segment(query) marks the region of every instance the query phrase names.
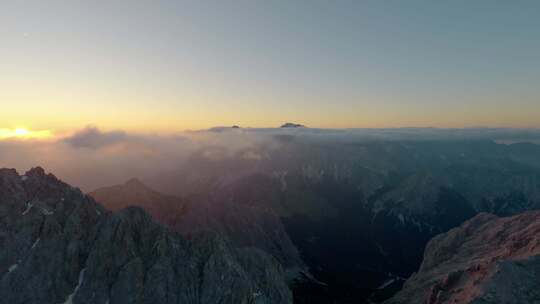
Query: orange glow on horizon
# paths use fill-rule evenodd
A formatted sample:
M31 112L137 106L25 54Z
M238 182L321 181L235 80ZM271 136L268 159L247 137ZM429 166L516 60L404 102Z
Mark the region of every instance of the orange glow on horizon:
M22 140L31 139L50 139L53 135L50 130L30 130L26 128L21 128L9 129L3 128L5 129L0 129L0 140L11 139L24 139Z

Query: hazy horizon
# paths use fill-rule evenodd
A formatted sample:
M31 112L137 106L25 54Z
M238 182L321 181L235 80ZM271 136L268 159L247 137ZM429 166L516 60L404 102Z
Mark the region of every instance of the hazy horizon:
M466 0L437 1L417 0L0 0L0 304L174 303L357 304L478 303L538 303L540 261L540 1Z
M105 130L120 129L135 132L171 133L188 129L205 129L215 126L276 127L288 120L319 128L360 128L419 127L458 128L478 126L526 128L540 128L540 88L537 84L540 77L540 3L526 0L519 4L502 1L455 1L444 3L424 1L391 2L371 1L271 1L119 1L95 2L56 0L52 1L4 1L0 13L0 64L4 72L0 76L2 108L0 115L0 128L9 133L18 128L55 133L69 133L89 125L96 125Z
M21 132L20 136L0 139L0 167L15 168L21 173L33 167L39 166L55 174L60 178L87 191L108 185L119 184L131 178L147 178L180 168L194 155L210 151L208 157L228 158L244 151L263 155L269 151L273 151L292 141L314 147L319 144L340 146L368 142L434 142L493 141L500 144L527 143L540 144L540 129L440 129L426 128L366 129L262 128L245 129L221 128L163 134L155 133L141 133L119 130L108 131L94 127L87 127L68 133L56 135L52 133L45 137L34 136ZM216 148L220 153L214 154Z
M224 147L231 151L278 147L283 135L303 141L343 143L370 140L438 140L489 139L500 143L539 142L540 138L540 22L540 3L528 0L518 5L502 1L454 1L442 4L419 0L403 2L361 1L182 1L118 1L96 2L59 0L45 1L3 1L0 11L0 64L2 71L0 78L0 166L27 169L33 166L42 166L87 189L100 185L122 182L126 178L148 176L179 165L194 152L209 147ZM305 129L279 130L280 125L288 122L306 125ZM231 126L241 126L241 130L226 132Z

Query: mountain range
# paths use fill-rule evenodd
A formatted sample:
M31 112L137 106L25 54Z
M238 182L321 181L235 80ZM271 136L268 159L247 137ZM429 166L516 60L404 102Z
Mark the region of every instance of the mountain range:
M139 303L381 303L504 303L513 293L509 291L499 292L502 282L511 278L520 284L512 303L527 303L536 299L538 213L530 210L540 209L540 146L529 144L498 144L490 140L390 141L337 142L325 139L275 135L276 145L261 145L235 150L214 146L195 151L183 165L166 172L95 190L86 195L37 168L20 177L14 170L2 169L0 190L1 240L4 249L0 254L3 292L9 293L9 303L62 303L69 300L78 303ZM40 292L23 296L9 290L27 291L36 287ZM47 269L35 265L47 264Z
M79 190L64 183L39 167L19 176L15 170L0 169L0 274L0 303L209 303L292 303L292 295L286 284L284 271L274 258L260 250L248 247L236 248L220 235L200 233L187 238L173 232L157 222L141 208L131 206L113 214Z
M293 289L297 303L326 303L330 301L349 303L385 299L400 289L403 283L422 263L425 247L430 239L457 226L481 212L489 212L503 217L540 207L539 164L535 157L539 147L525 144L501 145L491 141L383 142L378 141L350 144L311 142L293 136L276 149L257 147L232 152L214 147L195 152L183 167L145 180L151 187L185 201L187 211L177 229L186 233L202 229L226 234L238 244L254 246L272 254L287 269L288 278L294 280ZM279 231L277 239L267 231ZM261 220L262 213L267 220Z

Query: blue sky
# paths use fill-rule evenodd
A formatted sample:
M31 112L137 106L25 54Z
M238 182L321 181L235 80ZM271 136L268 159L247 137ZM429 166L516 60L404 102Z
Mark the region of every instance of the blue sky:
M0 128L24 127L38 129L67 130L93 124L109 129L168 131L234 124L257 127L275 126L287 121L294 121L317 127L459 127L482 126L505 127L540 127L540 1L171 1L47 1L7 0L0 3L0 62L3 72L0 76L0 98L3 110L0 114Z

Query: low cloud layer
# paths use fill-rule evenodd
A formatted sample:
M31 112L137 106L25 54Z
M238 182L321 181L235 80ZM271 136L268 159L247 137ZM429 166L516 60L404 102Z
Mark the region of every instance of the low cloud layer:
M121 131L101 132L98 128L94 127L89 127L77 132L70 137L64 139L65 142L77 148L91 148L95 149L114 144L118 143L123 142L129 139L127 134L125 132Z
M220 157L224 157L232 151L262 144L268 136L260 136L255 133L239 131L234 132L188 132L171 135L139 134L122 131L102 131L95 127L89 127L78 131L67 137L52 141L28 140L0 140L0 167L16 168L21 173L33 167L40 166L53 173L70 184L78 186L84 191L90 191L100 187L121 183L130 178L134 177L145 178L180 167L183 163L193 152L218 147L222 147ZM217 153L211 156L216 157Z
M429 140L490 139L505 143L522 142L540 142L540 130L488 129L462 129L452 130L430 129L368 129L346 130L296 129L242 129L220 128L219 133L214 130L187 132L171 135L136 134L123 131L102 131L94 127L89 127L55 141L39 140L0 140L0 167L15 168L21 172L40 165L67 182L77 186L86 192L100 187L120 183L132 177L145 178L179 168L193 152L205 150L200 154L213 160L218 160L241 150L245 152L247 157L256 161L265 155L264 149L274 149L292 142L346 142L368 140Z

